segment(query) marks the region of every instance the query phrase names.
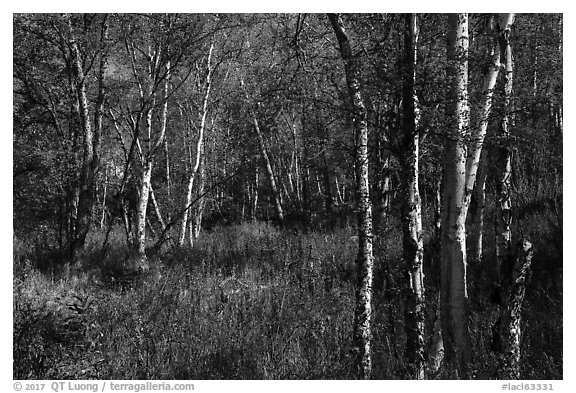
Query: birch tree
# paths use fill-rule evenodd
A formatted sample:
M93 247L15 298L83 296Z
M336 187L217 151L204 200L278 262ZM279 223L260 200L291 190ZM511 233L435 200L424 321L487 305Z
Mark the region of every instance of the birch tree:
M356 263L357 278L356 291L356 302L353 339L359 378L370 379L372 371L371 337L373 263L374 265L372 241L372 208L370 200L368 169L368 138L367 113L361 92L360 83L361 64L352 51L352 47L340 14L327 14L339 44L340 53L345 67L348 96L353 112L355 143L356 200L357 210L359 248Z
M198 137L195 150L194 158L188 179L186 199L184 207L184 211L182 215L180 233L178 242L179 246L184 246L185 238L187 228L188 218L190 214L190 207L192 200L195 179L198 174L202 159L204 136L210 93L213 68L211 61L214 46L212 43L208 51L206 67L206 76L204 84L204 95L203 97L200 118L200 124L198 128ZM193 234L191 231L190 236L190 245L192 245Z
M141 165L139 177L139 193L135 216L135 236L133 236L133 247L138 256L137 268L145 270L149 267L146 256L146 231L148 202L150 197L152 172L157 152L163 144L167 121L167 111L166 103L169 93L171 70L171 65L168 52L169 44L164 36L154 37L155 32L165 31L170 29L171 20L167 17L163 17L161 21L156 25L144 23L143 37L136 37L135 27L129 23L125 37L124 45L130 62L134 83L137 87L139 102L139 108L133 113L128 114L128 120L133 135L133 141L140 153L141 159ZM153 127L154 114L158 104L166 108L162 111L159 127Z
M499 273L504 267L510 264L512 250L511 237L511 193L510 195L512 170L511 163L510 130L511 126L511 100L513 84L513 68L512 49L509 38L511 29L514 19L514 14L500 14L498 23L501 26L502 32L499 37L499 42L500 60L504 69L503 98L503 113L500 125L500 137L502 141L502 145L497 150L498 155L497 157L498 177L496 183L496 190L498 198L498 213L496 219L496 246L497 268Z
M503 146L498 147L496 188L498 200L498 210L496 220L496 246L497 266L501 282L500 289L500 316L495 328L493 345L503 354L499 377L506 379L520 379L520 362L521 314L525 291L525 285L533 254L532 244L525 238L520 241L515 250L512 249L511 215L511 178L512 170L511 157L510 134L512 122L511 107L513 84L513 61L512 48L510 42L510 31L516 14L500 14L498 22L501 30L499 38L499 45L502 67L504 71L503 96L503 112L499 128Z
M533 253L533 246L528 240L524 239L518 244L516 256L509 266L505 269L502 283L501 294L500 315L496 324L493 329L493 336L492 349L502 353L501 366L499 372L499 377L503 379L520 379L521 333L521 312L525 294L527 277L531 264Z
M448 38L447 43L448 59L447 76L449 84L446 112L448 125L444 157L444 188L442 206L441 280L441 310L442 330L445 353L445 359L455 360L462 377L466 377L468 373L468 366L471 360L470 341L468 330L467 302L468 298L466 275L466 236L465 227L467 210L465 189L466 185L466 147L465 138L469 128L468 77L468 14L449 14L448 19Z
M415 103L415 94L414 87L415 79L416 47L418 34L416 14L405 14L403 81L403 121L400 159L402 170L402 222L404 263L407 271L405 318L405 327L407 339L406 350L410 375L416 379L425 379L425 339L424 324L425 320L424 307L423 239L422 232L421 203L419 189L419 138L416 128Z
M474 192L476 203L476 207L473 218L472 231L472 260L480 261L482 257L482 247L484 224L485 186L487 175L487 164L488 156L485 149L482 149L484 140L486 135L493 104L494 91L501 66L500 60L501 56L501 52L499 48L499 40L502 30L500 27L500 21L492 14L489 19L488 28L488 62L483 84L479 114L479 124L476 136L471 141L471 148L467 163L467 173L471 173L467 179L467 192L472 195L473 189L476 188ZM473 173L475 168L477 168L477 172Z
M470 131L468 93L468 19L466 14L453 14L449 16L448 53L448 62L447 75L450 85L447 109L448 131L444 156L445 164L444 174L445 184L442 206L442 235L441 298L443 337L448 359L455 359L464 378L469 372L467 365L471 360L467 322L467 283L466 272L467 264L465 223L479 167L491 109L493 92L499 69L498 60L502 58L502 50L497 50L493 43L491 50L492 58L484 82L482 103L480 109L480 126ZM500 16L499 22L495 27L500 38L508 33L513 18L513 14L505 14ZM466 137L471 141L466 144Z
M86 79L83 67L83 61L73 28L70 14L64 14L63 19L67 30L68 42L73 73L72 78L73 88L76 93L76 97L82 136L82 145L83 153L80 172L78 202L75 230L71 248L73 261L75 259L79 251L83 248L91 223L94 200L95 188L95 176L94 172L96 164L94 146L94 131L91 123L86 88Z
M279 222L282 223L284 219L284 213L280 197L280 192L277 185L268 151L264 139L256 113L242 77L240 80L241 88L243 89L245 97L249 107L249 112L252 119L258 142L260 153L264 160L266 172L271 188L274 205Z

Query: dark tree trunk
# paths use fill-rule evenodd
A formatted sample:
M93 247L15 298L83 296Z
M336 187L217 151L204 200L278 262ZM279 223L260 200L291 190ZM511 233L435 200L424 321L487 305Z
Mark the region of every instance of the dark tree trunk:
M519 365L520 357L521 317L522 306L525 294L525 290L526 278L530 267L533 254L533 249L531 243L525 239L517 246L517 254L513 262L509 265L503 267L503 278L500 292L501 306L501 311L499 319L493 329L492 349L498 352L502 353L502 366L500 369L499 377L503 379L520 379L520 373Z

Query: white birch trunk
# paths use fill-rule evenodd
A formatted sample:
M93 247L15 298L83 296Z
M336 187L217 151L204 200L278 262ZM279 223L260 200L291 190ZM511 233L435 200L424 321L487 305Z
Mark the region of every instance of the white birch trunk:
M251 216L252 221L255 221L257 217L257 212L259 196L259 169L257 166L255 169L255 177L254 182L252 199Z
M106 166L105 173L104 184L103 195L102 208L102 212L100 224L100 229L104 228L105 223L106 211L106 201L107 195L108 175L108 166Z
M341 17L337 14L327 14L339 43L341 56L344 62L349 98L354 114L355 152L356 193L358 219L358 236L359 246L356 266L358 281L356 287L356 302L353 339L358 375L361 379L370 379L372 371L371 336L373 268L374 263L372 241L372 209L370 197L368 158L368 138L367 113L360 90L360 64L357 57L353 55L351 45L346 33Z
M450 85L447 109L448 128L445 151L445 178L442 208L441 282L441 312L443 341L445 349L445 357L450 361L455 361L461 378L468 378L471 358L470 343L468 327L467 302L468 298L466 272L467 268L466 249L466 230L465 226L467 210L466 199L466 150L465 137L469 127L468 76L468 14L449 14L448 19L449 26L448 37L448 64L447 75Z
M146 241L146 226L147 208L150 191L151 177L153 165L152 160L147 160L143 168L141 178L140 195L137 207L136 218L136 228L135 247L140 258L141 268L146 270L147 265L145 249Z
M403 95L403 122L402 149L400 158L402 169L402 188L403 194L402 209L403 254L408 280L406 284L405 327L407 339L406 350L410 377L417 379L425 379L425 335L424 328L425 318L423 258L423 241L422 232L421 201L419 191L419 137L416 129L415 96L414 92L417 36L417 22L415 14L405 14L405 49Z
M169 87L171 66L169 60L166 64L166 72L164 84L163 109L161 119L161 126L158 134L154 139L152 125L153 111L156 101L153 94L153 82L156 77L156 72L159 66L160 52L152 53L150 50L149 57L151 59L148 71L150 80L148 95L151 101L150 105L146 112L145 119L146 132L148 143L148 149L146 153L142 155L142 172L140 186L140 193L136 215L136 234L134 247L138 254L138 262L136 267L140 270L147 270L149 267L146 254L146 236L147 208L150 195L151 185L151 176L156 154L163 142L166 131L167 117L167 102ZM141 90L141 99L144 100L143 92ZM139 145L138 139L135 144Z
M467 197L466 202L468 208L471 196L473 191L478 169L480 164L480 159L487 130L493 101L493 94L500 67L500 52L497 45L498 35L498 30L491 32L491 38L494 41L489 45L490 60L487 73L485 74L479 118L479 127L473 135L471 143L469 147L469 152L466 163L466 193ZM492 27L495 24L491 23Z
M158 220L161 226L161 230L164 231L166 224L161 213L161 211L158 203L155 196L154 189L153 190L151 183L150 186L150 197Z
M503 30L500 36L500 47L501 59L505 71L504 78L504 112L500 126L500 136L503 142L503 146L498 147L498 157L497 161L498 169L498 178L496 183L496 187L498 196L498 213L496 219L496 245L497 267L500 272L511 264L512 251L511 224L512 219L511 212L511 197L510 193L511 183L511 170L510 131L511 117L510 117L512 89L513 85L513 74L512 51L509 39L510 28L514 19L514 14L500 14L500 25Z
M70 50L73 76L72 80L74 89L76 93L77 106L82 134L83 155L80 173L78 201L72 245L72 259L74 260L79 252L84 246L86 237L90 228L92 217L92 209L94 201L95 186L94 175L95 166L94 145L94 135L91 123L90 118L86 88L86 83L80 51L74 33L70 14L64 14L64 20L66 24L68 36L68 43Z
M483 144L487 130L493 102L493 94L501 65L501 52L498 41L504 30L500 18L495 22L493 15L490 21L490 37L489 51L490 59L484 79L479 117L479 127L473 138L467 160L467 168L466 191L467 198L466 203L469 206L474 189L477 203L472 225L472 260L479 261L482 259L482 247L484 224L485 186L487 171L487 154L483 148ZM506 16L505 27L509 19Z
M484 213L486 201L486 181L488 173L488 157L487 150L483 149L480 160L480 164L478 172L474 191L476 202L476 210L472 218L472 226L471 230L472 236L471 243L472 261L481 262L483 255L483 242L484 220Z
M212 73L211 58L214 46L212 43L208 52L207 63L207 73L205 83L205 92L202 105L201 121L200 122L199 133L196 145L195 156L195 160L193 166L190 171L187 188L185 209L182 216L180 235L178 244L181 248L183 246L186 238L186 232L192 200L195 177L196 177L201 161L202 149L204 138L204 133L208 109L208 105L210 94ZM192 234L190 234L190 241L192 244Z

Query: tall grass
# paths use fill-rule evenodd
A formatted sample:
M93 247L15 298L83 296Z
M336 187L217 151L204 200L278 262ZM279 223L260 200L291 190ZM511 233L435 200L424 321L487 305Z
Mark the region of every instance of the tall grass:
M29 379L345 379L355 377L350 353L354 305L355 263L357 241L352 228L337 229L330 232L297 232L258 222L218 228L203 234L192 249L164 251L153 257L151 272L125 283L115 280L109 268L129 259L122 232L113 230L108 253L101 254L102 234L92 233L81 265L41 272L31 262L42 255L30 254L15 238L14 317L14 378ZM403 269L400 263L401 239L399 231L389 230L375 238L376 270L374 289L374 377L380 379L401 379L407 377L404 362L403 302L400 287ZM491 315L476 312L475 335L479 362L493 361L486 348ZM530 362L547 362L549 371L526 370L532 378L558 376L558 356L553 353L548 361L542 357ZM429 308L433 314L435 296L433 288L429 293ZM531 332L529 346L534 345L535 333ZM487 369L481 376L490 377L491 370ZM532 357L533 350L529 347L525 351Z

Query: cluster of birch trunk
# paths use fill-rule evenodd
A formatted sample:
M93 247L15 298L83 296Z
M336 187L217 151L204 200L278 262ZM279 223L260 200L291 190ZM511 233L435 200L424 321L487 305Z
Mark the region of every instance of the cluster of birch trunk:
M468 326L467 249L466 220L472 195L476 187L481 206L476 224L477 258L481 255L482 205L486 176L484 167L478 178L479 169L485 164L481 159L498 74L504 78L504 112L500 125L501 137L509 137L510 111L513 77L512 50L509 39L515 14L491 15L489 32L492 36L492 44L487 48L491 57L485 76L480 109L480 126L476 129L470 129L470 109L468 93L468 62L469 40L467 14L448 14L447 61L446 75L449 85L447 97L444 155L443 188L441 199L441 284L439 324L435 324L437 339L428 355L425 332L422 217L418 178L419 136L416 130L416 96L414 88L417 36L417 15L408 13L405 17L405 36L402 87L403 95L400 159L402 171L402 207L403 255L407 278L405 303L406 356L410 377L425 380L428 369L427 360L430 355L430 371L434 373L443 361L453 364L459 378L470 378L473 374L471 345ZM359 378L369 379L372 371L371 344L372 287L374 263L372 244L372 212L369 193L366 110L362 97L360 82L361 63L353 50L340 15L328 14L340 47L340 52L345 65L349 97L354 114L356 185L359 249L356 262L358 278L354 327L354 339ZM497 268L504 290L500 316L495 334L504 354L501 378L519 378L520 344L520 314L525 291L524 282L531 262L532 250L530 242L523 238L519 250L513 250L511 235L510 190L511 160L509 148L501 147L498 155L499 179L498 183L499 211L496 227Z

